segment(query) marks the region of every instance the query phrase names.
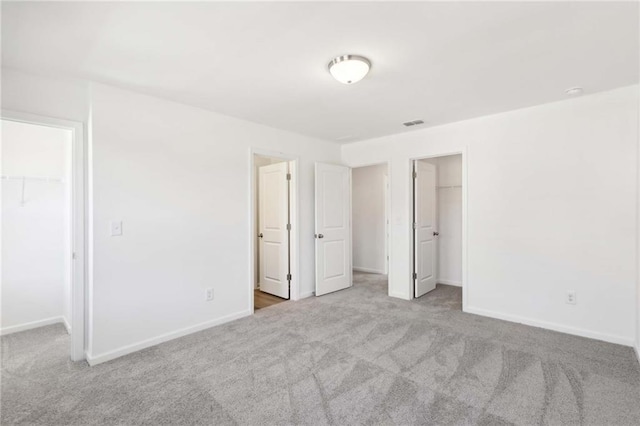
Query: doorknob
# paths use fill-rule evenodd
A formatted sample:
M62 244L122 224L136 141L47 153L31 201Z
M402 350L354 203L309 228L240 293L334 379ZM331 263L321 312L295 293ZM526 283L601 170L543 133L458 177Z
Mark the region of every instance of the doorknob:
M316 238L320 238L318 239L324 238L324 235L322 234L316 234Z
M263 238L263 233L261 233L257 236L260 238Z
M438 236L439 234L439 232L433 232L433 236Z

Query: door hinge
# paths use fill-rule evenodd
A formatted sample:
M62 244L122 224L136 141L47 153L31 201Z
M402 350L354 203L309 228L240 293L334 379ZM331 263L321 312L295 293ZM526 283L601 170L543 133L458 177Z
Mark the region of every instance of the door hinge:
M415 179L417 178L417 171L413 171L413 175L412 173L413 179Z
M292 276L289 272L289 274L287 274L287 281L291 281L292 280Z
M75 260L76 258L76 254L74 251L72 254L72 259Z
M286 178L289 182L291 179L291 173L287 173Z
M291 225L290 223L286 225L286 229L289 231L291 231Z
M412 227L414 230L417 229L417 223L414 222L412 225Z
M417 278L417 274L415 271L412 276L415 281Z

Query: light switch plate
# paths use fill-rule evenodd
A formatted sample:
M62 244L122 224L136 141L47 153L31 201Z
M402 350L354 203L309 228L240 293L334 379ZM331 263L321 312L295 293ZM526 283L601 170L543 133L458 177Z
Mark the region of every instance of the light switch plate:
M111 236L122 236L123 232L122 227L122 221L112 221L111 224Z

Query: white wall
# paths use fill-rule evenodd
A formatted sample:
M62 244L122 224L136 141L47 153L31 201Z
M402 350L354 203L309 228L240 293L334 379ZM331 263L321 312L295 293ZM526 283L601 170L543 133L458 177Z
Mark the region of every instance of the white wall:
M386 184L387 164L376 165L356 168L352 170L352 223L353 245L353 269L366 272L385 274L387 262L385 248L386 231L385 218L385 194L384 185Z
M88 100L88 82L54 79L28 74L5 68L2 68L0 73L2 84L2 109L6 110L23 112L50 117L63 119L86 123L89 111Z
M391 160L392 205L390 295L409 299L411 286L410 273L410 159L465 151L467 194L466 288L464 304L467 311L629 345L635 340L636 292L636 220L638 125L638 85L589 96L343 146L343 159L352 166ZM577 305L565 304L566 290L577 291Z
M250 288L250 229L254 219L249 203L250 147L283 152L299 157L301 289L302 295L310 295L314 287L313 163L317 161L340 162L339 146L212 113L208 111L97 84L92 89L91 152L93 265L90 354L93 359L102 360L190 331L249 314ZM116 238L109 235L109 222L122 219L124 235ZM206 302L204 290L209 287L214 287L215 301Z
M88 131L90 243L87 333L90 362L99 362L249 313L250 281L250 225L253 220L249 205L250 148L299 157L300 222L300 292L303 297L311 295L314 288L313 162L318 161L340 163L340 149L337 145L216 114L212 112L101 85L89 89L90 83L47 78L2 69L2 106L6 109L84 122ZM109 222L113 220L123 220L124 236L109 237ZM214 286L215 301L204 302L204 290Z
M437 166L437 229L439 233L437 239L438 261L437 282L450 285L462 286L462 160L461 155L453 155L422 160Z
M24 206L22 200L23 180L2 180L2 310L1 321L2 333L13 332L62 321L69 327L70 321L70 216L69 165L72 133L67 130L2 120L2 175L9 176L47 177L60 178L64 182L46 182L41 180L27 179L24 184Z
M467 284L467 310L627 344L634 341L635 292L636 237L639 224L635 220L638 87L634 87L344 146L343 157L353 166L391 161L391 246L390 295L409 298L410 201L409 158L450 154L466 149L468 195ZM96 215L95 229L101 233L97 246L99 280L95 282L98 293L109 292L109 267L132 288L116 283L113 297L106 296L98 311L100 326L93 355L120 354L178 334L175 329L195 330L194 324L211 324L240 309L249 286L248 267L248 145L301 155L301 214L303 293L313 291L313 240L305 235L313 235L313 160L339 162L336 146L169 102L104 88L96 104L99 127L96 194L101 204L120 197L135 200L130 209L125 202ZM85 122L89 112L87 83L47 79L2 69L2 108ZM214 271L225 290L206 306L201 306L203 284L195 284L196 278L207 281ZM126 160L116 162L127 172L119 179L117 167L109 171L110 160L126 156L143 165L141 178L128 183L127 175L135 165ZM118 214L125 222L125 244L108 237L108 221ZM185 235L173 242L184 217L195 220L185 226L190 237L196 227L203 230L192 246ZM159 165L178 150L178 144L204 159L180 153L166 172ZM578 293L578 306L564 305L564 290L570 283ZM228 193L233 208L227 211L212 207L214 200ZM213 192L197 185L204 177L225 182ZM151 216L152 222L140 229L128 220L131 209L135 218ZM130 242L130 231L138 234L143 230L153 235L145 248L140 237ZM169 272L159 279L158 296L147 278ZM126 320L109 327L108 317L118 318L121 306ZM222 226L227 222L240 227L238 238ZM161 221L172 224L168 233L154 232ZM174 303L166 296L177 288L185 291ZM153 269L158 259L171 261L159 271ZM223 247L214 239L221 235L230 242ZM166 176L181 170L174 184ZM156 244L162 238L173 241L171 246ZM219 307L221 299L232 304L229 309ZM125 263L131 251L137 264ZM176 271L181 263L186 265L186 272ZM203 208L184 214L193 205ZM189 205L171 204L174 198ZM173 276L186 278L176 285ZM220 253L227 262L220 268ZM184 197L175 196L178 186ZM590 245L593 240L607 243ZM129 152L124 143L132 142ZM142 118L138 127L136 113Z

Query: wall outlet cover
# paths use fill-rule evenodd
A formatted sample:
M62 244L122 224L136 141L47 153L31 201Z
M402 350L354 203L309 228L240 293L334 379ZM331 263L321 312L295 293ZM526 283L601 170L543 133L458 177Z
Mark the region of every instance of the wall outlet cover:
M574 291L567 291L566 298L566 303L575 305L577 303L576 292Z

